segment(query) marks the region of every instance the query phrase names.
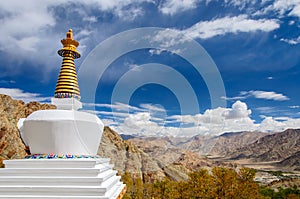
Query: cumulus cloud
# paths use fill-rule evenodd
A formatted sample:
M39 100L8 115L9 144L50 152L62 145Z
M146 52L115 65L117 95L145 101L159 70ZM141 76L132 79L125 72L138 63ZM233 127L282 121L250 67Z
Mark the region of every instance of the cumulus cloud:
M144 112L136 112L124 115L122 121L115 122L116 120L104 118L104 123L107 125L112 125L114 130L123 134L135 134L145 136L167 136L188 137L201 134L214 136L227 132L253 131L272 132L281 131L290 128L300 128L300 119L295 119L287 117L276 117L276 118L265 116L261 117L264 119L259 123L256 123L251 117L251 111L245 102L237 101L229 108L223 108L207 109L203 114L189 115L174 115L159 119L154 117L154 114L144 109ZM270 109L275 110L271 107L261 108L266 111ZM105 117L105 114L100 114L100 117ZM161 122L164 118L165 122ZM157 111L161 111L159 108Z
M24 101L26 103L33 101L37 101L41 102L50 101L51 97L43 97L39 94L38 93L34 93L26 92L20 89L16 88L0 88L0 94L3 94L8 95L15 99Z
M244 118L248 117L251 113L251 110L248 110L246 103L240 102L242 101L239 101L235 102L232 106L232 108L227 111L226 110L223 114L225 117L225 119L229 119Z
M240 101L235 102L231 108L222 108L210 109L206 110L203 114L189 115L175 115L164 118L161 118L166 120L164 123L158 122L154 116L153 112L138 112L130 114L124 118L123 122L118 125L113 127L119 132L126 134L138 134L148 136L164 136L168 135L177 136L191 136L199 134L209 134L214 135L222 133L226 131L232 131L251 130L255 129L254 121L250 119L251 110L248 110L247 105ZM156 111L161 111L160 109L156 109Z
M300 126L300 119L297 119L285 117L274 118L272 117L266 117L260 124L259 126L259 130L265 132L277 132L282 131L289 128L299 128Z
M251 19L246 15L241 15L232 17L227 16L222 18L215 19L210 21L201 21L197 23L191 27L183 31L189 36L193 38L200 38L205 39L210 38L216 36L224 35L228 33L233 33L235 34L241 32L253 32L258 31L269 32L274 30L280 27L280 25L278 21L274 19L259 19L257 20Z
M166 0L159 6L159 10L164 14L174 15L175 14L179 12L181 12L196 8L197 2L199 1L195 0Z

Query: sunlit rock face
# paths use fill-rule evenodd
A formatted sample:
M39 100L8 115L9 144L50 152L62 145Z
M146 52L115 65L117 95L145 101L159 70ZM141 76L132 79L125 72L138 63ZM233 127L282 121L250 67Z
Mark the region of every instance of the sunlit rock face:
M21 117L22 118L26 117L33 112L39 110L50 109L54 109L55 106L47 104L41 104L37 102L31 102L27 104L20 100L14 100L9 96L0 94L0 167L3 167L2 160L9 159L16 159L23 158L27 155L24 144L19 136L19 132L17 127L17 123Z

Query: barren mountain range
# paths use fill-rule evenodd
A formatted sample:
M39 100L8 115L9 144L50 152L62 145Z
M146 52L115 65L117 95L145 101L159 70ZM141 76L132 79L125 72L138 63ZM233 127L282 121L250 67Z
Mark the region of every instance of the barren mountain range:
M234 167L238 165L231 163L226 163L209 159L206 155L219 156L231 159L248 158L258 161L277 161L276 165L280 167L289 167L295 170L300 170L299 156L300 154L300 129L290 129L280 133L268 134L257 132L226 133L220 136L212 137L207 137L199 135L191 138L161 137L145 138L129 136L130 140L123 140L119 134L108 127L105 127L98 153L101 157L108 157L115 166L119 173L130 172L133 176L142 178L146 181L150 181L168 176L176 180L186 179L189 171L196 170L201 167L226 166ZM0 95L0 160L18 158L23 158L26 154L26 149L19 135L17 127L17 123L20 118L26 117L34 111L41 109L46 109L55 108L54 106L46 104L41 104L37 102L33 102L26 104L19 100L14 100L10 97L5 95Z
M251 144L241 147L229 154L233 158L252 158L258 161L282 161L290 157L297 156L300 150L300 129L289 129L279 133L270 134L260 138Z

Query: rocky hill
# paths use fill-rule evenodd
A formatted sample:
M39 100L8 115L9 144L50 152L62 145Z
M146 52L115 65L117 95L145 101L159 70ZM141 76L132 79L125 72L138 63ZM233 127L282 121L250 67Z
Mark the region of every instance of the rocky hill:
M267 135L266 133L258 132L240 132L236 133L225 133L219 136L214 138L215 142L213 147L212 148L209 153L209 155L216 156L226 157L234 151L236 151L240 148L244 147L257 141L258 139Z
M129 140L160 163L166 166L175 165L180 165L191 170L199 168L201 166L205 166L209 167L221 165L223 164L227 166L224 162L230 162L234 164L236 159L248 159L256 164L260 162L269 162L277 168L285 170L300 170L300 129L290 129L283 132L273 134L258 132L249 132L227 133L214 137L210 137L198 135L191 138L183 138L181 141L177 140L172 142L173 138L165 137L161 137L157 138L153 137L147 138L143 137L143 138L136 137ZM211 159L206 158L205 154L208 154ZM274 161L279 161L275 164L271 163Z
M146 181L160 179L167 176L175 180L182 180L188 178L188 172L196 170L204 166L208 167L217 166L213 161L187 150L176 148L170 144L170 140L162 138L136 138L128 140L123 140L120 135L108 127L105 127L98 154L104 157L109 157L116 166L117 171L123 172L128 171L136 177L141 177Z
M120 135L108 127L105 127L102 137L100 146L98 151L98 155L105 157L110 158L112 163L115 165L115 169L119 171L119 173L123 173L126 171L130 173L135 177L143 178L146 181L165 178L165 174L158 164L157 161L153 160L150 156L138 148L129 141L122 139Z
M287 168L294 170L300 171L300 151L299 151L294 154L283 160L275 164L278 165L276 166Z
M231 157L236 159L247 158L251 158L257 161L281 161L294 155L300 151L300 129L289 129L282 132L268 135L262 137L253 143L238 149L234 152L230 154Z
M17 127L17 123L20 118L26 117L33 112L37 110L56 108L54 106L46 104L41 104L37 102L31 102L26 104L22 101L18 100L14 100L9 96L0 94L0 167L1 165L3 168L2 161L5 159L19 158L23 158L27 153L24 145L19 135L19 132Z
M209 159L205 156L201 155L197 150L196 145L192 145L193 148L195 148L195 151L189 150L181 147L182 145L186 147L188 146L188 140L196 141L194 138L188 139L182 139L185 141L180 143L177 139L175 143L174 140L167 137L157 137L139 138L134 138L129 140L140 149L146 153L156 161L157 161L159 166L163 169L166 174L174 179L179 180L187 178L187 172L198 170L202 167L211 168L215 166L224 166L233 167L234 165L221 162L214 161Z

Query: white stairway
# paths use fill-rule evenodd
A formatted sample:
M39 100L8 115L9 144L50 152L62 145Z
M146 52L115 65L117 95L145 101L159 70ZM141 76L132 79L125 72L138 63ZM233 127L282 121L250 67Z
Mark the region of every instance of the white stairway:
M27 199L35 199L39 198L46 199L67 199L114 199L121 198L126 190L126 186L120 180L120 176L115 175L117 172L112 169L113 165L109 164L109 159L103 158L88 158L86 159L31 159L9 160L4 161L5 167L6 168L0 169L0 198L13 199L18 199L22 198Z

